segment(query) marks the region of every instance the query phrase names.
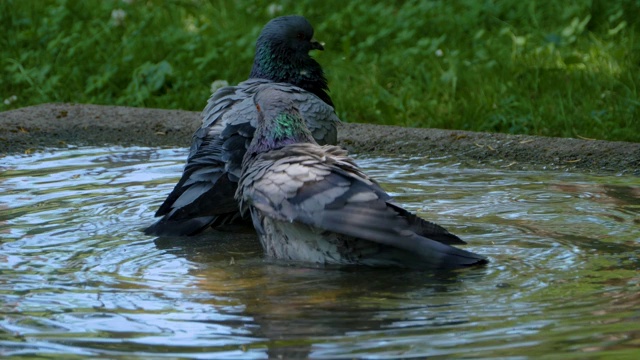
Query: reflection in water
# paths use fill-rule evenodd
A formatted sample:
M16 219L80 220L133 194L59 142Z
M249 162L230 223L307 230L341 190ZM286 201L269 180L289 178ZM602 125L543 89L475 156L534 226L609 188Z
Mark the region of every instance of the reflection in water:
M181 173L185 150L137 148L87 148L0 159L0 355L36 356L220 358L325 358L457 356L488 357L531 357L547 354L607 357L631 356L640 342L640 275L640 222L640 181L633 177L481 169L438 160L418 158L391 159L361 158L358 162L407 208L443 225L469 242L469 250L489 255L491 262L488 267L443 273L429 273L398 269L322 268L265 260L253 231L211 232L189 239L153 238L140 233Z
M195 243L183 243L170 250L174 254L184 256L190 261L211 264L205 268L191 271L199 280L198 288L219 296L234 298L245 306L243 313L251 317L256 327L252 334L264 340L250 347L266 348L270 357L305 358L310 355L316 356L317 338L323 338L341 341L346 337L361 333L368 337L386 334L384 329L407 330L415 327L450 326L459 325L469 322L469 314L450 314L465 292L463 282L479 278L485 270L479 269L458 272L424 273L399 269L374 269L351 267L320 268L259 259L261 250L253 234L240 238L212 232L216 238L216 243L205 242L202 235ZM324 352L330 352L329 342L324 342ZM163 249L167 244L162 240L155 243Z

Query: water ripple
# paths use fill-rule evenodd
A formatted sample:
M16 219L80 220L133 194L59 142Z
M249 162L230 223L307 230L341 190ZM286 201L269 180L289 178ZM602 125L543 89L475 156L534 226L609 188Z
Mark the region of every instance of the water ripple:
M179 178L186 154L185 149L129 148L78 148L2 158L0 186L0 354L9 356L225 358L383 358L440 356L525 358L543 355L595 354L601 357L630 355L640 341L638 318L640 276L640 183L633 177L584 175L561 172L511 171L450 162L454 159L356 157L359 164L407 208L450 229L468 242L467 248L492 259L488 267L448 273L428 273L400 270L304 267L264 260L254 234L213 232L190 239L163 239L143 235L140 230L153 221L153 213Z

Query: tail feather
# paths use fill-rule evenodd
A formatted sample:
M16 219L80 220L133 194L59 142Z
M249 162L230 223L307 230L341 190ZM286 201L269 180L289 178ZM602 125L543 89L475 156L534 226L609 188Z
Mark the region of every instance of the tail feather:
M484 256L465 250L435 241L418 235L414 235L412 241L415 245L414 249L418 255L425 260L425 264L430 267L445 268L450 268L465 267L469 266L487 264L488 260Z
M168 219L166 216L144 230L145 235L166 236L189 236L197 234L208 228L215 220L217 216L208 216L185 219L175 220Z

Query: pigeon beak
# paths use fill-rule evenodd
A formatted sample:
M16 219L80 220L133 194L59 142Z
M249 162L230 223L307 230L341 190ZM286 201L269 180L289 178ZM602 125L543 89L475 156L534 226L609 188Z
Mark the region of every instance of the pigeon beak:
M324 50L324 48L323 44L319 42L316 39L312 39L311 42L311 49L314 50Z

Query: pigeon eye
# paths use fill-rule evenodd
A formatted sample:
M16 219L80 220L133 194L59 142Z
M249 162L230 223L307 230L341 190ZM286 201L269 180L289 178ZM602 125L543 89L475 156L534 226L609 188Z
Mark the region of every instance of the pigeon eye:
M296 37L298 38L296 39L303 40L305 39L305 35L302 33L297 33Z

